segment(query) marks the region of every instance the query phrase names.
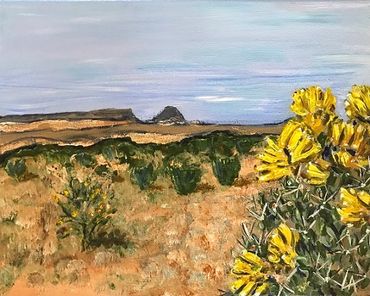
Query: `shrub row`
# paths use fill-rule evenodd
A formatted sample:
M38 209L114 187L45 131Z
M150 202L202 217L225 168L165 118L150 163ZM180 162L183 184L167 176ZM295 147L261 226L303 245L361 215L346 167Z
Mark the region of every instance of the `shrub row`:
M98 165L94 155L101 154L109 162L125 163L129 165L131 180L142 190L148 189L156 180L159 175L167 175L172 182L176 191L182 195L193 193L202 176L201 163L207 162L211 164L213 173L221 185L231 186L238 176L240 168L240 156L248 154L253 146L261 140L261 136L244 136L221 132L223 133L212 133L206 136L189 138L182 141L163 145L155 144L136 144L127 138L106 140L88 148L80 147L62 147L55 145L36 145L32 147L24 148L1 156L0 161L9 175L19 181L23 179L27 171L27 167L23 158L28 157L44 156L48 163L60 163L71 171L74 162L82 166L93 169L100 176L110 174L110 166Z

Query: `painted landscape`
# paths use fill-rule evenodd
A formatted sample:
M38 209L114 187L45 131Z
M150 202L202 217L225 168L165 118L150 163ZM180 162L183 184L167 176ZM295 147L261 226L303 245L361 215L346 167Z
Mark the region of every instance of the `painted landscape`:
M115 119L104 114L105 118L93 119L90 113L75 115L63 119L43 118L22 116L3 119L1 168L2 218L2 291L12 295L44 295L68 293L74 295L156 295L189 295L214 294L224 286L233 249L241 231L240 225L245 219L247 205L253 202L252 196L266 185L258 184L254 170L256 160L254 156L261 145L263 134L278 134L282 125L248 126L220 126L188 123L176 108L168 107L149 123L140 122L133 114L117 110ZM112 217L108 225L82 246L79 237L74 236L58 224L64 210L55 201L68 195L77 179L87 183L85 190L109 196L106 205L112 208L103 213ZM9 124L9 119L18 120ZM79 183L75 186L86 186Z
M111 296L297 296L370 296L370 32L370 5L368 1L140 1L116 1L1 1L0 7L0 295L15 296Z

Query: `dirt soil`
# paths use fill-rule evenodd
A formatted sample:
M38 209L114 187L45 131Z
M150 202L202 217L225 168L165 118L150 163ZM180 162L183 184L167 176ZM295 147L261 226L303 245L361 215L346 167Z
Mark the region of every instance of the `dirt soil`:
M37 172L38 176L18 183L0 169L0 218L4 221L16 211L17 215L14 223L0 224L0 253L4 254L0 260L0 267L11 264L17 267L15 284L7 290L5 295L13 296L86 295L151 295L155 296L204 295L219 295L219 290L227 287L229 270L233 259L233 253L240 250L237 241L241 236L241 222L248 222L247 208L251 206L253 196L266 185L257 183L253 170L256 161L252 156L243 159L240 177L232 188L220 186L209 168L205 168L208 172L203 176L197 192L185 197L177 195L172 187L164 180L159 180L156 188L148 192L142 192L130 183L128 175L123 173L120 180L114 183L114 190L117 194L119 213L113 222L124 231L132 244L121 257L109 250L100 249L84 254L79 251L78 243L72 239L57 241L55 234L55 222L57 218L57 209L51 198L58 190L62 190L62 185L65 180L65 169L55 165L51 166L43 163L41 159L27 161L27 166ZM82 168L80 174L88 174Z

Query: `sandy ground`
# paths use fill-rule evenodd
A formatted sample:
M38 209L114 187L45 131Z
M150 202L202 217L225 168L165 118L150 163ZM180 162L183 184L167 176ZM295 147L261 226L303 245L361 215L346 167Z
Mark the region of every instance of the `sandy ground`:
M9 242L0 244L0 267L5 265L19 255L21 245L29 251L23 267L19 269L15 283L5 294L12 296L87 295L151 295L155 296L202 295L219 295L219 290L227 287L229 269L233 259L232 253L239 250L237 241L241 234L241 223L247 221L247 209L251 204L251 198L265 185L257 184L253 170L255 159L250 157L243 160L240 176L234 187L221 187L208 167L197 192L186 197L177 195L168 181L160 180L157 188L150 192L142 192L129 181L128 175L124 172L120 181L113 184L117 196L119 213L114 223L124 229L134 246L121 257L107 250L98 250L85 254L81 254L73 241L58 241L55 236L55 221L57 212L50 198L57 190L61 190L65 174L62 167L46 165L40 160L28 160L27 165L39 173L38 177L18 183L6 175L4 171L0 169L0 191L4 193L0 198L0 218L9 217L13 211L18 213L15 225L1 227L0 240ZM81 174L88 173L82 170Z
M182 125L174 126L151 124L143 124L122 122L106 121L56 121L36 122L28 125L20 124L11 124L9 123L0 125L0 154L22 147L38 143L43 144L78 145L89 146L103 139L123 137L132 137L134 141L142 143L154 142L155 143L162 143L181 140L186 137L199 134L204 134L216 131L231 131L235 133L250 135L253 134L278 134L281 130L283 124L275 125L237 126L238 125Z
M77 130L90 128L97 127L107 127L123 125L130 124L126 121L115 121L93 120L80 120L76 121L62 120L44 120L42 121L37 121L29 123L2 122L0 124L0 132L9 133L19 133L31 131L49 130L53 131L70 130Z

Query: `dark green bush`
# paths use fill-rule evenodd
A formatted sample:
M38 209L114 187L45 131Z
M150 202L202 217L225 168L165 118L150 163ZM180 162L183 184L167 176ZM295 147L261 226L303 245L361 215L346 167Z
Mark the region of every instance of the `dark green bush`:
M17 180L17 181L21 181L24 178L27 171L27 168L24 159L17 159L15 160L9 160L6 165L5 168L5 170L9 176Z
M191 153L196 154L205 153L209 153L210 146L210 142L208 139L204 138L196 138L194 139L193 139L187 144L188 148L187 150Z
M178 194L182 195L186 195L195 191L196 187L200 180L201 176L201 169L197 166L173 166L168 168L168 172L171 178L171 180Z
M239 159L236 157L223 157L221 158L217 158L212 161L212 166L213 172L216 177L221 185L225 185L230 186L234 183L235 179L238 177L241 167Z
M101 151L102 154L105 159L109 161L112 161L119 158L119 154L115 146L111 145L107 145L109 146L104 146Z
M94 157L88 153L82 152L75 155L75 158L79 164L80 163L83 167L84 166L88 168L94 167L96 165L96 161Z
M236 148L239 154L248 154L253 147L258 143L261 142L261 136L249 136L239 139L236 143Z
M144 190L148 188L157 178L157 173L155 169L154 168L153 164L149 163L150 164L142 165L137 167L133 167L130 169L131 179L132 181L138 185L141 190Z
M105 165L101 165L97 166L94 170L94 172L99 176L106 176L106 177L111 175L112 173L109 167Z

